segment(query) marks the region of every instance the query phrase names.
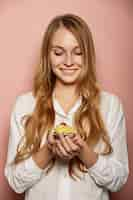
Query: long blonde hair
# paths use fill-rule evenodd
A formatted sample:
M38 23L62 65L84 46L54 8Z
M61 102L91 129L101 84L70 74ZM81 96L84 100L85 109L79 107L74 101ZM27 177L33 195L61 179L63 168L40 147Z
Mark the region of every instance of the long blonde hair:
M43 39L41 51L40 62L35 75L33 87L33 94L36 99L36 104L32 114L26 116L24 125L25 133L24 137L25 141L22 146L21 140L18 146L17 153L14 161L16 164L26 159L39 150L42 138L48 131L53 128L55 119L55 113L52 101L52 95L55 83L56 78L51 69L50 64L49 51L50 53L50 43L54 33L63 25L66 29L73 33L77 40L80 46L83 53L83 69L80 78L78 86L78 90L82 96L82 103L76 112L73 121L79 135L86 141L88 145L94 148L97 143L102 139L105 145L105 148L102 154L108 154L112 152L112 148L110 143L108 134L100 112L100 94L101 90L98 82L96 76L95 52L94 45L91 33L87 25L84 20L77 16L73 14L63 14L65 15L56 16L50 23L47 28ZM70 160L68 168L69 169L69 173L72 178L74 173L73 167L76 163L76 165L81 172L86 172L85 167L83 163L78 157L74 157L74 158ZM51 169L55 161L55 157L51 162L52 164L48 171Z

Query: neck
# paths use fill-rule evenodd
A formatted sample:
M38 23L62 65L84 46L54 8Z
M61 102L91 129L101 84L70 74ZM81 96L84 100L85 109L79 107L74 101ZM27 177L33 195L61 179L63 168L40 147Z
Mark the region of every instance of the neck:
M54 93L56 97L64 97L66 99L70 99L72 97L77 97L77 99L79 95L77 94L76 90L76 86L74 85L65 85L57 83L56 84L54 89Z

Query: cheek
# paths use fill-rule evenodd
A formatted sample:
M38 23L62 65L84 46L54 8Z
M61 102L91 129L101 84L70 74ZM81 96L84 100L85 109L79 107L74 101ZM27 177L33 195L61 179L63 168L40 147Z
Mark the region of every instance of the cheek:
M79 65L82 65L82 57L75 57L74 62L75 63Z
M54 67L55 66L64 62L64 58L61 56L58 57L53 55L53 56L50 57L51 63Z

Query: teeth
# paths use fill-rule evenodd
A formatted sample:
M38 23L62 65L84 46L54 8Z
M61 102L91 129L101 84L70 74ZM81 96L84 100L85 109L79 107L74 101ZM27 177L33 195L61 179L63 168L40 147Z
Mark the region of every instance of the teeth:
M71 74L75 73L75 70L62 70L63 72L67 74Z
M73 70L62 70L65 71L75 71Z
M68 69L70 70L66 69L61 69L64 71L71 71L69 72L74 71L76 70L74 69Z

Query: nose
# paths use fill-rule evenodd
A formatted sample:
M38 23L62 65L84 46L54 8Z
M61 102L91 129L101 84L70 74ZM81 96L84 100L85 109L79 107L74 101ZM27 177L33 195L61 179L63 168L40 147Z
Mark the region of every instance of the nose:
M74 65L73 64L73 60L72 55L66 55L65 61L64 64L68 66Z

